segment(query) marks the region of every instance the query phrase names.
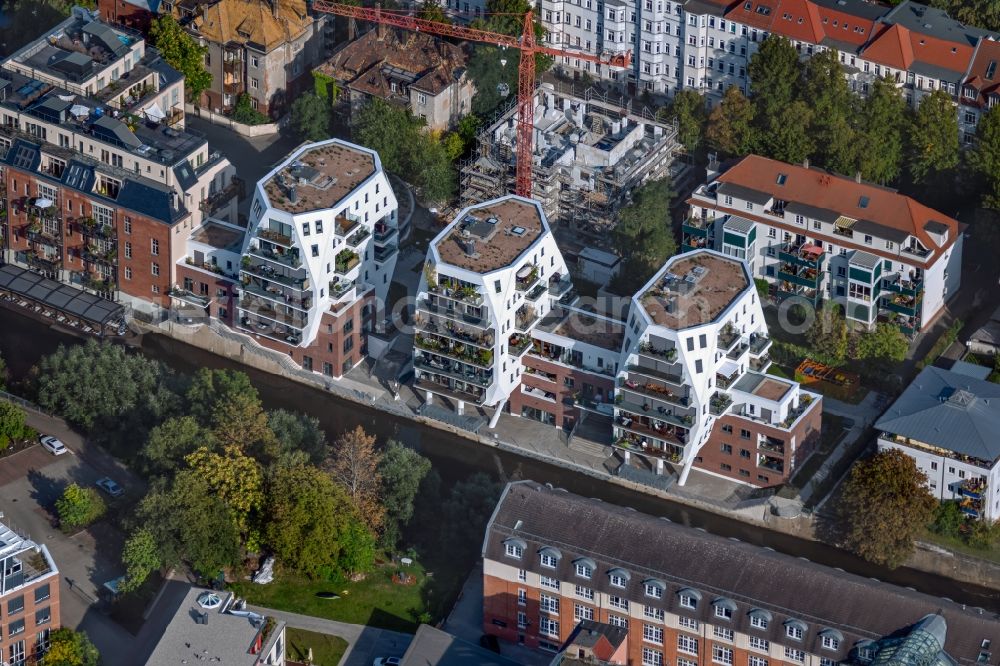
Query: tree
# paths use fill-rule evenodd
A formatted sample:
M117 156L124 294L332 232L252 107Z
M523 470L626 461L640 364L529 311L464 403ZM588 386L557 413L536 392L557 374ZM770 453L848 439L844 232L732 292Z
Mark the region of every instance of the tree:
M127 573L119 583L119 590L125 594L139 589L147 579L149 575L161 566L160 553L153 534L149 529L141 528L132 533L125 543L122 555L122 561Z
M376 547L375 539L372 534L361 522L353 521L348 523L347 528L341 536L341 546L337 564L341 570L350 574L360 573L369 570L374 563Z
M140 453L140 458L144 468L150 475L171 475L184 466L184 458L198 449L203 448L214 451L219 447L210 430L204 427L191 415L169 419L152 429L147 440Z
M903 128L907 113L906 104L901 92L893 80L886 78L878 78L875 82L867 99L863 102L857 135L858 144L865 148L858 151L858 167L864 179L882 184L894 182L899 176L903 157Z
M0 358L0 391L5 391L7 387L8 369L5 361L1 355Z
M298 97L293 103L291 109L291 123L294 131L302 139L308 141L318 141L329 138L332 116L330 104L313 93L307 93Z
M66 487L61 497L56 500L55 506L61 528L69 530L78 527L84 527L98 520L106 511L106 506L102 498L95 489L82 487L75 483L73 483Z
M807 61L804 69L801 99L806 100L812 113L810 118L809 135L814 141L818 152L817 159L826 167L850 176L854 175L854 156L856 152L853 131L849 121L855 114L856 97L849 88L835 49L826 49L811 56Z
M895 326L886 322L877 322L873 331L860 334L857 338L856 353L857 358L888 362L899 362L905 360L909 347L909 341L903 333Z
M197 41L180 26L171 14L164 14L153 21L150 27L149 34L150 41L159 50L165 61L184 76L187 100L197 103L203 91L211 86L213 76L205 69L204 60L208 48L199 45Z
M422 19L442 23L451 23L444 10L439 0L425 0L421 5L418 11L417 16Z
M797 100L782 108L768 120L765 130L760 140L765 154L771 158L791 163L800 163L809 157L816 147L810 132L810 125L813 113L809 106L801 100Z
M317 468L307 465L297 465L289 467L278 466L269 474L266 508L267 521L264 531L265 542L284 566L311 577L316 577L322 573L339 567L343 538L351 523L361 524L361 520L344 489Z
M958 164L960 151L958 122L954 104L950 95L945 91L939 89L924 97L920 102L909 131L909 152L907 164L912 180L918 184L943 184L945 176L951 173Z
M377 152L385 170L403 176L408 163L413 141L422 124L405 109L393 106L378 97L372 99L358 110L353 116L352 136L356 142Z
M444 145L436 138L425 131L419 131L414 138L413 147L405 173L407 180L417 187L421 194L427 201L436 202L448 201L454 194L457 186L456 171Z
M219 499L228 509L233 521L236 532L242 536L251 551L256 550L257 539L254 535L254 522L262 507L264 499L262 471L257 461L244 454L236 445L225 446L221 454L202 448L184 458L191 470L207 483L213 495Z
M475 543L464 537L469 533L479 534L485 530L486 524L495 508L500 494L501 486L485 473L479 472L465 480L456 483L442 509L443 528L441 532L443 546L454 550L458 544L465 544L466 552L455 552L458 557L466 558L474 555Z
M195 471L186 469L179 472L171 482L158 482L137 507L135 522L152 532L159 550L159 557L164 567L175 566L186 562L195 570L213 578L219 571L236 564L240 561L241 547L240 537L229 509L205 479Z
M980 118L976 131L976 144L967 154L969 164L973 171L983 184L982 206L994 209L1000 209L1000 106L993 106Z
M408 524L414 513L414 501L424 477L431 469L431 462L412 449L395 440L390 440L386 446L379 468L382 479L382 498L385 514L381 538L382 543L388 550L393 550L398 546L402 528Z
M676 93L667 112L668 117L676 117L678 125L678 139L689 153L694 153L701 148L708 118L704 97L693 89L685 88Z
M49 648L40 661L41 666L99 666L101 662L100 654L85 632L79 632L64 627L50 631L49 640Z
M899 566L914 549L914 540L933 519L937 502L927 489L927 478L916 465L913 459L898 449L887 449L855 464L845 485L838 511L845 528L845 546L868 561L893 568Z
M187 413L198 419L203 426L209 427L213 425L212 418L219 406L231 401L238 395L249 395L259 402L259 396L246 373L227 369L213 369L201 368L195 373L186 391Z
M751 85L751 95L755 107L757 123L761 127L766 127L770 120L778 116L782 110L787 109L797 96L802 74L802 68L797 51L786 38L772 33L762 43L758 51L751 56L748 68Z
M314 464L318 464L326 458L329 452L329 446L326 440L325 432L321 429L319 420L306 414L290 412L282 409L272 410L268 415L268 426L273 433L283 454L299 450L305 454L308 461Z
M381 527L384 515L384 509L381 503L382 477L379 468L381 456L375 448L375 437L367 434L359 425L352 431L344 433L335 443L333 454L326 464L327 468L333 479L345 489L368 527L375 533Z
M60 346L55 353L43 358L34 372L37 400L44 409L57 414L88 431L120 426L121 420L133 413L137 421L147 424L156 423L164 413L176 408L176 398L164 385L165 373L162 365L137 354L130 354L121 346L108 343L100 344L90 338L85 344L68 347ZM131 436L145 438L145 432L141 430Z
M242 93L237 97L237 101L229 115L233 121L247 125L257 125L269 123L270 118L253 107L253 103L251 97L246 93Z
M211 429L214 439L223 447L235 447L265 462L278 456L278 444L273 433L268 426L268 417L264 411L257 391L243 372L228 370L209 370L203 368L197 372L187 391L186 397L189 412L203 425Z
M820 310L816 312L816 317L806 334L810 344L810 355L820 362L836 366L842 365L846 358L848 342L848 331L846 321L838 305L832 302L826 302Z
M0 451L7 449L14 442L25 441L34 438L34 430L27 425L25 411L18 406L4 400L0 400Z
M619 221L613 232L613 243L622 259L622 264L616 277L616 288L621 292L632 292L643 283L671 256L676 253L677 245L671 229L669 208L672 195L668 179L647 182L634 191L632 203L618 212Z
M710 114L706 133L708 146L725 157L742 156L752 152L756 143L756 130L753 124L754 114L753 105L736 86L731 86L725 91L722 101Z

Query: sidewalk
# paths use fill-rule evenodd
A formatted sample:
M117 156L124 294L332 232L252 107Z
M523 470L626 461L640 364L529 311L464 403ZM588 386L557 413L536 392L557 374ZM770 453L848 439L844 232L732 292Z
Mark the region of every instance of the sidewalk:
M248 606L251 610L274 617L285 622L287 626L341 637L348 642L348 647L340 666L369 666L376 658L393 656L402 657L412 639L413 635L360 625L346 623L255 606Z

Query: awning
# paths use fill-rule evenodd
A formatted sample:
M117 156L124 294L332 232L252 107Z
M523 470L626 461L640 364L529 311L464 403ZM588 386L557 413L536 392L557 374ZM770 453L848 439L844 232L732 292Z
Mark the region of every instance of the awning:
M84 105L76 104L71 107L70 112L74 117L81 118L87 118L90 114L90 108Z
M858 220L844 216L840 216L835 222L835 228L843 230L850 230Z
M0 267L0 289L11 292L41 305L52 308L71 316L101 326L122 320L124 316L124 308L119 304L86 292L76 287L54 281L39 274L13 265L7 264Z
M522 279L527 278L531 273L533 266L529 264L527 264L517 271L516 276L517 278Z
M164 119L166 115L156 102L144 109L144 114L150 121L158 122Z
M737 373L739 369L739 366L736 362L727 360L720 368L717 373L727 378L731 377Z
M34 207L45 209L52 206L54 202L50 199L46 198L39 198L34 201Z
M819 255L823 253L823 249L822 246L810 244L805 245L801 246L800 251L804 253Z

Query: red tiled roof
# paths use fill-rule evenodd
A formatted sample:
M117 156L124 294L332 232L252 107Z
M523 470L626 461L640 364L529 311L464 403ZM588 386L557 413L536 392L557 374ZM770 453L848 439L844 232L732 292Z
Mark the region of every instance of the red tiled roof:
M782 35L791 40L816 44L821 43L824 37L824 33L818 7L808 0L780 0L780 4L776 10L772 26L772 31Z
M826 38L855 45L860 47L868 41L874 32L874 22L863 18L822 6L818 6L818 11L821 18L822 29Z
M865 59L869 60L901 70L908 70L914 61L914 54L909 31L898 24L884 27L871 43L863 52Z
M770 31L775 17L776 9L781 0L740 0L724 15L727 20L735 21L758 29Z
M973 48L965 44L941 39L909 30L897 24L883 27L872 43L863 50L862 55L868 60L897 69L908 70L914 62L922 63L965 74L973 55Z
M977 93L976 97L970 98L962 94L963 99L978 104L985 104L987 95L997 92L1000 82L1000 42L992 39L983 38L977 46L968 77L964 83L963 88L967 86L975 89ZM992 74L988 79L987 74Z
M942 251L932 239L924 228L927 223L932 221L945 225L948 229L949 244L957 238L958 221L895 191L818 170L790 164L750 154L735 164L718 178L719 182L735 184L768 194L785 202L795 202L833 211L850 218L869 221L913 235L932 252L931 261ZM786 176L783 186L777 183L779 173ZM868 200L864 209L858 205L863 196Z

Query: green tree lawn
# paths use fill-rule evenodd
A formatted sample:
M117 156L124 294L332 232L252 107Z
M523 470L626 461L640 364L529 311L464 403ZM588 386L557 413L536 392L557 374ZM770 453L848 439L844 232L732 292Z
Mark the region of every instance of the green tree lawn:
M297 628L289 627L286 631L287 656L291 659L303 663L309 655L309 650L312 649L312 665L317 666L338 666L348 646L347 641L338 636L314 632Z

